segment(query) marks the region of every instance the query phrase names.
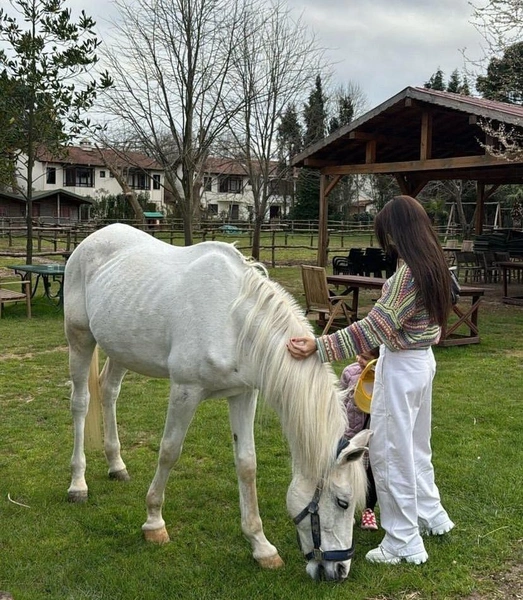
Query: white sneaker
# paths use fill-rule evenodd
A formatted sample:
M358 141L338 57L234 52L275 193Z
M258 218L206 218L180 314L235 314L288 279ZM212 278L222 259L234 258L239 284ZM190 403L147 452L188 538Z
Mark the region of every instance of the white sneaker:
M420 530L420 534L425 535L443 535L451 531L456 525L449 519L448 519L437 526L431 527L423 523L419 526Z
M403 560L409 563L415 564L417 565L425 563L428 559L428 555L426 551L406 556L398 556L390 553L380 546L366 553L366 560L373 563L390 564L398 564Z

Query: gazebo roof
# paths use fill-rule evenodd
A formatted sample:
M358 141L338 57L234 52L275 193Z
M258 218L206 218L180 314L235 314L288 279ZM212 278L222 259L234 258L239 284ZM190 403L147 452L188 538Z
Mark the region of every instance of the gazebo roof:
M474 97L422 88L408 87L393 97L294 157L292 164L298 167L317 168L325 175L364 174L392 174L405 184L403 192L415 195L429 180L452 179L468 179L490 184L523 183L523 159L509 161L492 156L485 150L485 144L490 142L481 123L502 124L506 130L515 129L523 133L523 107Z

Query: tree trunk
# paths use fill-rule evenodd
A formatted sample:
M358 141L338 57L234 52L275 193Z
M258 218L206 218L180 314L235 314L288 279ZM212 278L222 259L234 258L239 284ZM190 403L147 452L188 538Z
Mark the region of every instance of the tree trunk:
M251 252L252 256L256 260L260 260L261 231L262 224L264 219L260 215L256 215L254 219L253 239Z

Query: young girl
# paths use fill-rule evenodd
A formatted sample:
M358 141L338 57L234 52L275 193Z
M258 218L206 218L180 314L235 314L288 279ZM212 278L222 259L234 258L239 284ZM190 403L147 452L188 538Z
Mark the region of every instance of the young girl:
M451 278L442 249L425 210L417 200L408 196L397 196L387 203L375 218L375 232L380 245L387 255L401 258L403 263L384 285L380 298L365 318L334 334L316 338L292 338L286 346L295 359L304 359L317 352L322 361L341 360L381 345L375 376L371 414L373 437L370 443L370 460L375 478L382 526L386 533L380 545L366 554L366 559L372 562L396 564L403 560L415 564L424 563L428 557L421 534L441 535L451 530L454 525L441 503L438 489L435 483L430 447L432 384L436 367L431 345L437 344L451 308Z
M369 362L379 357L379 347L368 352L364 352L356 356L356 362L350 364L343 370L340 382L342 389L346 390L344 401L346 408L348 422L348 426L345 432L345 437L351 439L360 431L369 427L370 415L359 409L354 399L356 386L363 371ZM366 470L368 483L365 508L362 514L361 523L361 528L368 530L377 530L378 528L376 517L374 511L377 501L376 488L370 462L366 454Z

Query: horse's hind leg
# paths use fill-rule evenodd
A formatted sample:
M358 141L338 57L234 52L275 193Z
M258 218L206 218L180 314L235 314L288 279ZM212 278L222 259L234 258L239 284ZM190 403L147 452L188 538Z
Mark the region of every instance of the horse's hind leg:
M202 390L198 388L173 384L171 386L170 398L163 435L160 447L157 470L148 491L146 499L147 511L147 521L142 527L145 539L150 542L165 543L169 541L169 536L165 527L165 522L162 517L162 510L165 489L171 469L178 459L181 453L186 433L194 415L196 409L203 396Z
M126 466L121 457L120 450L120 443L118 435L116 413L116 402L120 392L122 381L127 371L123 366L113 360L108 358L100 375L100 387L104 419L104 449L109 468L108 470L110 478L124 481L129 480L129 476L127 472Z
M74 444L71 465L72 478L68 493L69 500L75 502L86 501L88 494L88 487L85 479L86 463L84 448L84 439L85 421L89 404L88 379L91 359L95 346L95 342L89 332L76 332L73 337L72 331L68 331L69 347L69 364L72 383L71 408L74 432Z
M256 458L253 428L257 397L257 391L237 396L229 399L230 422L233 436L235 462L239 486L242 531L251 544L255 560L264 568L278 568L284 565L278 553L277 549L269 542L265 536L259 512L256 485Z

